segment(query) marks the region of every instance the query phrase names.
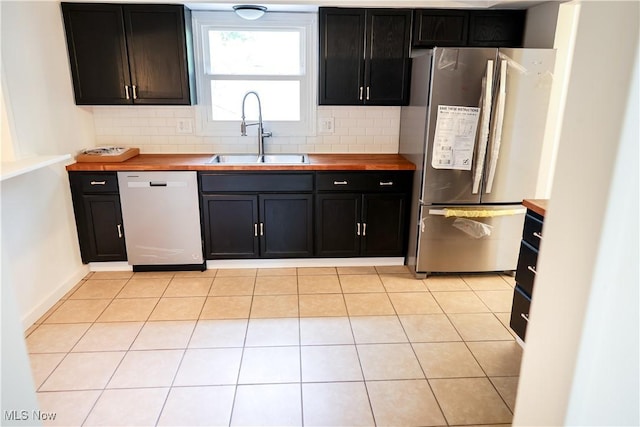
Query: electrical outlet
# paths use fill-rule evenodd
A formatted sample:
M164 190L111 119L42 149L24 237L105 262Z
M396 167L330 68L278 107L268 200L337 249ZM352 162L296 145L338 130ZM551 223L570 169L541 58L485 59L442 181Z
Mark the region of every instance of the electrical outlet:
M332 134L334 133L335 125L334 119L335 118L332 117L328 118L319 118L319 133L328 134Z
M193 123L192 119L177 119L176 126L176 132L180 134L192 134L193 132Z

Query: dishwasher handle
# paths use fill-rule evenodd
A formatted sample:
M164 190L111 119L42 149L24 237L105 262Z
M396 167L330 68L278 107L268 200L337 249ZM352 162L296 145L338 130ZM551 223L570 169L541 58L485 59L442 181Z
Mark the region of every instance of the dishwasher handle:
M149 184L150 187L165 187L167 186L167 182L158 182L150 181Z

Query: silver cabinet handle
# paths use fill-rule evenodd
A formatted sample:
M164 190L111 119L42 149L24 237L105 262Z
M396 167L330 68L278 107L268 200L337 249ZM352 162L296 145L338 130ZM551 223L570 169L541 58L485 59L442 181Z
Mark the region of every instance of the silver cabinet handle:
M106 181L91 181L90 184L93 185L106 185Z
M258 237L258 224L256 223L254 223L254 237Z
M260 225L260 236L263 236L264 234L264 223L261 222Z
M527 322L529 322L529 315L524 313L522 313L520 314L521 318L522 318Z
M120 238L122 238L123 237L122 232L121 224L117 224L118 236Z
M538 239L542 240L542 237L541 233L535 232L533 232L533 236L538 238Z
M348 181L344 180L342 181L334 181L333 184L336 185L347 185L348 183Z
M125 96L128 101L130 98L129 87L128 85L124 85L125 91Z
M365 223L363 223L363 227L362 236L366 236L366 228L367 224Z
M381 186L393 186L393 181L380 181L379 184Z
M367 86L366 93L366 100L369 100L370 98L370 88L371 87Z
M360 87L359 90L359 100L363 100L363 87Z
M534 266L527 266L527 269L533 273L534 275L538 273L537 272Z
M134 100L138 98L137 93L137 89L136 85L132 85L133 93L133 98Z
M360 227L361 225L358 221L357 226L357 233L356 231L357 236L360 236L361 232L360 234Z

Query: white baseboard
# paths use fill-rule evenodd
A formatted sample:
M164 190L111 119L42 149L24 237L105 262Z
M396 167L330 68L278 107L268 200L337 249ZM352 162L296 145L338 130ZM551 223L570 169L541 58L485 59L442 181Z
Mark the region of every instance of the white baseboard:
M370 266L389 266L404 265L404 257L372 257L370 258L303 258L281 259L247 259L241 260L237 259L229 260L210 260L206 261L208 269L250 268L275 268L298 267L347 267Z
M207 269L253 268L274 268L297 267L347 267L370 266L393 266L404 265L404 257L358 257L356 258L302 258L280 259L243 259L221 260L210 260L206 261ZM132 271L132 266L125 262L93 262L89 264L89 271Z
M30 327L43 315L61 299L62 297L85 277L89 271L88 266L83 265L56 287L42 300L21 318L22 324L25 331Z
M91 262L88 264L89 268L89 271L93 272L106 271L131 271L133 270L132 266L125 261L115 262Z

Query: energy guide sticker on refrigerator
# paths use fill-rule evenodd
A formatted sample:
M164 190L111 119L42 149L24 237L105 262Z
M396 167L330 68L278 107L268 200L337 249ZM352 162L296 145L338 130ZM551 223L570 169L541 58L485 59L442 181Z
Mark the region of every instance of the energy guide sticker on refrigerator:
M525 211L521 204L523 198L535 198L555 59L554 49L435 48L413 54L410 101L401 111L400 134L400 153L416 164L408 257L408 264L419 275L440 272L470 272L515 270Z

